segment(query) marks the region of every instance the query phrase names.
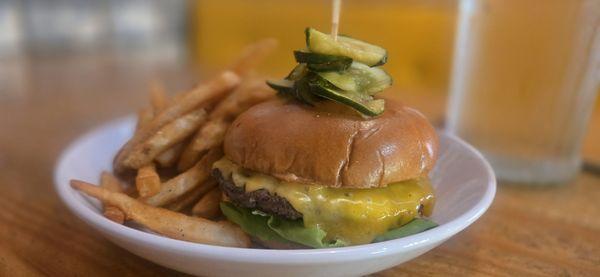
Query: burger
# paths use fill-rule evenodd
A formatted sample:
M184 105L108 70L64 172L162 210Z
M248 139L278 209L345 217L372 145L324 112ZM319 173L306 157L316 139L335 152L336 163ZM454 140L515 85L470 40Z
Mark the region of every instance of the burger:
M375 59L366 60L349 52L335 52L332 47L325 48L328 53L314 52L310 48L302 53L311 59L299 59L299 64L284 80L268 83L282 95L277 99L256 105L237 117L224 136L224 157L213 165L213 174L227 199L220 206L227 219L237 224L259 244L272 248L323 248L365 244L405 236L434 227L435 223L426 219L432 213L435 197L428 176L437 159L438 139L434 129L421 113L396 101L373 97L365 83L356 81L376 77L370 72L360 71L378 66ZM332 61L345 60L349 58L351 62L346 69L331 70ZM344 81L352 80L359 86L355 91L339 88L347 86L331 80L337 79ZM381 79L371 79L370 86ZM307 30L307 36L312 36L311 30Z
M283 99L256 105L238 117L227 132L224 142L225 157L214 164L213 174L217 179L222 190L229 200L221 205L228 219L238 224L260 242L267 245L306 246L316 248L370 243L417 218L430 215L434 204L434 196L427 175L435 163L438 144L436 133L424 116L415 110L387 99L384 113L379 117L367 119L348 112L334 112L326 105L309 106Z

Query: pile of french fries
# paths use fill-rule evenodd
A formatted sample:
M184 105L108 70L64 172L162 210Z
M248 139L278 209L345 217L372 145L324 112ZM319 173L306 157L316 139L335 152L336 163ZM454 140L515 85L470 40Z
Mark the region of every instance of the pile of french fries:
M99 186L76 180L71 180L71 187L102 201L104 217L122 225L131 220L157 233L175 239L215 245L238 247L250 247L250 239L240 228L222 218L219 206L223 196L215 181L211 176L212 164L223 156L222 147L223 139L228 127L237 116L252 106L273 98L276 94L267 87L263 79L255 77L252 70L278 45L275 39L265 39L247 47L228 69L192 89L169 98L163 86L158 83L152 85L149 93L150 107L139 111L135 133L116 155L113 166L114 174L107 172L101 173Z

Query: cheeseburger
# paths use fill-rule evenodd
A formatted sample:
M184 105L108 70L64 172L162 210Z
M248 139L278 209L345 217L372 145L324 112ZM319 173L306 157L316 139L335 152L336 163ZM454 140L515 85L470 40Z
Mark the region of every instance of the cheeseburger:
M434 129L421 113L400 103L373 97L375 93L391 85L391 79L379 66L386 62L387 54L382 48L348 37L339 37L337 42L327 35L310 28L306 31L307 49L296 52L297 66L285 79L268 83L282 95L278 99L256 105L239 116L232 124L224 138L224 158L213 164L213 174L228 200L220 204L224 215L252 236L259 243L270 248L333 247L363 244L401 237L434 227L435 223L424 219L432 213L435 197L427 176L437 160L438 140Z

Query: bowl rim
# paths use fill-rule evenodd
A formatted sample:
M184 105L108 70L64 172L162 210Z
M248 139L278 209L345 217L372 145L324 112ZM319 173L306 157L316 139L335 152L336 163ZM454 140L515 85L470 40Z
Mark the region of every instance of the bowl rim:
M92 129L76 139L60 154L54 169L54 183L55 189L62 201L72 213L95 229L99 229L103 233L115 234L129 241L140 243L167 250L182 252L219 259L243 262L252 262L263 261L268 264L278 261L301 264L310 262L315 263L321 263L358 260L366 254L375 257L381 256L386 254L412 250L424 245L440 243L466 228L480 217L489 207L493 201L496 190L496 179L493 169L481 153L472 146L456 136L445 132L439 132L440 140L446 139L466 150L482 163L486 176L486 189L483 196L479 201L465 212L454 219L437 227L414 235L392 240L368 244L335 248L311 249L260 249L217 246L178 240L147 232L116 223L109 220L74 196L76 192L69 186L68 181L69 176L62 176L68 161L80 145L101 133L125 124L131 124L134 116L127 116L110 121Z

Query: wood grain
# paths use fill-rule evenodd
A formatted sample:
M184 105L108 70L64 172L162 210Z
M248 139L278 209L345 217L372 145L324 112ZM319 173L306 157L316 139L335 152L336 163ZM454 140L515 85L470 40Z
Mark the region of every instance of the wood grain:
M144 65L127 64L112 60L82 60L40 61L34 64L28 64L19 85L9 85L14 90L0 92L0 276L175 276L184 275L149 262L125 251L110 242L67 211L53 190L52 173L58 155L74 138L104 121L130 113L147 104L146 93L148 82L158 74L171 83L183 87L191 84L189 70L179 67L151 71ZM432 251L404 265L375 274L375 276L600 276L600 177L582 173L569 185L545 188L528 188L505 184L499 186L497 196L489 211L471 227ZM404 101L419 108L435 122L442 119L445 98L437 94L425 92L403 94ZM584 149L585 158L600 160L600 111L594 113Z

